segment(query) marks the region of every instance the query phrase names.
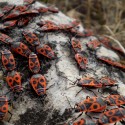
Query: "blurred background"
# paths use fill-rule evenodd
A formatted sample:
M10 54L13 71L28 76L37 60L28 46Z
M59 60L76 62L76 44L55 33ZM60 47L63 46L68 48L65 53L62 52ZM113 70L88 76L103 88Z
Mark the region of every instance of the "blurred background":
M77 19L81 21L81 22L85 28L89 28L93 30L95 34L102 34L109 35L116 39L120 41L123 46L125 47L125 9L125 0L41 0L42 2L46 2L46 3L55 5L56 6L64 13L69 16Z

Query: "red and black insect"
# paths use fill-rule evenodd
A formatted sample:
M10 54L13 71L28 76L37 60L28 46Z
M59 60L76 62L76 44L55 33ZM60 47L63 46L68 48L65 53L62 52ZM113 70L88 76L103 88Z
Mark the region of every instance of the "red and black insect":
M87 96L85 100L84 100L79 103L75 104L75 112L101 112L105 110L107 106L106 102L100 97L91 97L91 98Z
M80 42L81 41L75 38L72 38L71 40L71 44L73 49L75 53L77 53L81 52L82 47Z
M75 59L77 63L81 70L85 70L87 68L88 60L86 56L84 55L86 54L78 53L76 54L75 55Z
M27 10L28 8L28 7L23 5L19 5L15 7L11 12L12 13L8 13L10 14L4 16L3 19L4 20L8 20L19 17L21 13Z
M6 83L7 81L8 85L13 92L20 92L24 89L22 89L22 85L21 78L22 78L19 72L17 72L13 70L14 71L8 72L6 79Z
M124 72L125 68L125 65L120 63L121 62L114 62L114 66L123 70Z
M113 66L115 66L115 65L114 61L109 58L105 57L97 57L98 59L104 62Z
M60 30L68 31L75 27L77 27L79 24L80 23L76 20L73 21L68 24L60 24L58 25Z
M119 86L115 83L117 83L117 81L107 76L103 77L98 81L103 85L101 86L115 86L113 85Z
M56 8L52 7L48 7L48 11L52 12L53 13L58 13L60 11Z
M0 30L7 30L11 29L16 26L17 22L17 20L10 20L12 21L7 21L3 23L3 24L0 28Z
M27 42L31 44L32 46L36 46L40 45L40 41L38 37L33 33L29 31L23 31L23 33L22 33Z
M83 32L85 37L88 37L93 35L93 31L89 29L84 29L84 31Z
M16 5L5 5L2 9L1 7L0 18L1 18L6 14L10 12L15 6Z
M68 32L78 25L78 22L76 21L74 21L69 24L58 24L58 25L53 22L46 20L48 21L42 21L36 24L40 26L40 28L36 29L40 32L45 31L58 31L59 30Z
M8 100L6 96L0 96L0 121L4 119L6 116L8 112L9 107L8 102Z
M93 40L91 41L86 44L89 49L91 50L95 50L101 46L101 43L97 40Z
M66 31L74 27L73 26L72 24L60 24L58 25L59 29L59 30L63 30Z
M68 122L68 123L64 125L97 125L97 123L91 121L90 123L89 120L86 120L82 118L78 121L73 123L72 122Z
M108 48L110 48L111 44L110 40L108 39L110 38L104 37L98 37L98 39L102 44L103 42L103 46L104 45Z
M97 80L93 79L95 78L89 77L84 77L86 78L82 78L78 81L77 85L81 87L95 88L100 88L108 86L119 86L115 83L117 83L117 81L112 79L108 77L102 77L101 79Z
M102 83L101 83L97 81L92 77L83 77L85 78L81 78L78 82L77 85L80 87L95 88L102 88Z
M97 95L91 90L89 89L98 89L99 92L99 88L105 88L107 86L112 87L117 86L118 89L118 85L116 84L117 82L116 81L112 79L107 77L103 77L100 79L95 80L93 77L83 77L85 78L81 78L79 81L78 79L77 86L82 87L82 91L83 89L83 88L93 92L94 95ZM80 92L79 90L78 94Z
M48 8L46 7L39 7L35 9L40 13L44 13L48 12Z
M11 5L7 4L9 5L5 5L2 9L2 13L6 14L9 13L13 8L14 10L15 5L9 4Z
M40 70L40 63L38 58L36 54L32 53L29 55L29 67L30 71L34 73L38 73Z
M75 26L73 29L72 27L69 31L73 36L84 37L88 37L93 35L93 32L89 30L85 29L83 32L79 31Z
M26 5L30 5L36 2L34 1L36 0L24 0L24 3L22 4Z
M106 57L97 57L98 59L108 64L123 70L125 70L125 65L124 65L119 62L114 61Z
M37 29L37 30L41 32L44 31L55 31L59 30L59 26L56 24L50 21L44 21L46 22L42 21L36 24L41 25L41 27Z
M69 32L74 36L84 37L84 33L80 31L76 28L75 27L70 29L69 28Z
M3 33L0 33L0 42L7 44L12 44L13 42L12 38L7 35Z
M107 96L105 100L106 100L107 104L111 106L117 106L115 105L120 106L125 104L125 96L117 94L115 94Z
M38 28L38 31L41 31L39 32L44 31L55 31L59 30L68 31L79 24L78 23L77 21L74 21L69 24L60 24L58 25L51 21L45 20L47 21L41 21L36 24L40 26L40 28Z
M28 24L32 18L33 17L28 16L26 17L20 17L17 23L18 28L19 27L23 27L27 25L28 25Z
M11 44L11 49L15 52L23 56L28 58L31 53L31 51L28 47L28 46L21 42L13 42L15 43Z
M125 54L121 48L119 47L112 46L111 48L119 53L123 55Z
M20 16L33 16L31 17L38 15L40 13L36 10L34 9L30 9L28 10L21 13L20 12Z
M41 27L46 24L53 24L53 22L48 20L44 21L41 21L36 24Z
M6 29L8 29L15 26L17 22L17 20L10 20L12 21L8 21L4 22L4 25Z
M125 117L125 109L123 108L116 108L106 111L100 115L98 122L99 125L108 125L112 123L115 123L124 119Z
M51 48L51 47L45 44L44 45L40 44L39 46L36 46L36 51L40 54L41 54L46 57L50 59L54 59L55 57L55 53L54 52Z
M6 49L0 53L2 53L2 61L3 65L6 69L6 70L10 71L15 69L15 60L13 54L8 50Z
M116 46L113 44L112 43L109 38L105 37L100 37L98 38L100 42L104 44L107 48L110 48L118 52L123 55L124 55L124 53L122 49L120 47Z
M46 92L46 88L47 84L46 86L46 80L44 76L40 74L36 74L32 76L30 80L30 83L33 88L38 96L45 96Z

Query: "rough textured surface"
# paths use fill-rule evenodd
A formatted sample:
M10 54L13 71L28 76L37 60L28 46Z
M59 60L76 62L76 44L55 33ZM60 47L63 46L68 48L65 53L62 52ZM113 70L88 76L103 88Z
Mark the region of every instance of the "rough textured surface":
M56 32L50 32L52 33L47 33L43 35L45 36L40 38L41 42L51 44L58 58L55 60L51 61L51 66L48 71L48 72L44 74L47 80L47 85L49 89L47 91L47 96L44 101L40 101L42 100L36 96L34 96L34 92L32 91L25 93L22 94L22 97L18 98L18 100L14 102L14 107L11 111L13 115L10 121L10 123L17 125L59 125L57 124L63 125L67 120L71 120L73 117L78 116L78 113L73 114L73 116L68 119L68 116L71 114L64 113L66 108L71 108L68 101L69 100L72 107L74 106L76 102L79 102L84 99L87 95L92 96L94 94L84 89L76 96L76 94L82 89L79 87L75 86L71 87L73 83L71 82L74 82L78 79L85 76L91 76L95 78L100 78L103 76L109 76L116 79L117 80L120 87L118 90L119 93L125 95L124 75L125 75L123 72L115 68L111 68L99 61L95 58L95 53L89 51L87 47L86 48L86 43L88 43L90 39L94 39L96 38L92 36L87 38L80 38L82 45L82 49L88 53L88 58L89 60L86 71L80 71L80 73L79 74L79 69L75 61L74 57L74 53L71 49L69 42L69 38L68 34L64 33ZM59 12L58 14L50 14L46 15L46 14L41 17L36 17L36 18L31 24L26 27L26 29L35 30L35 28L37 28L35 23L40 21L40 19L45 20L50 20L58 24L62 23L65 24L69 23L73 20L68 17L63 14L64 13ZM104 56L109 57L115 60L119 60L119 56L114 52L103 47L99 48L96 53L99 56ZM10 3L22 4L22 0L9 0ZM42 4L37 2L34 6L43 6ZM87 119L89 118L83 113L82 117L83 117ZM96 94L102 96L95 90L94 90ZM80 31L84 30L81 26ZM116 90L115 86L112 90ZM28 84L28 80L25 84L23 85ZM2 2L6 1L7 0L3 0ZM52 84L53 86L49 88ZM6 85L4 89L5 91L6 87ZM15 38L13 39L16 39L16 35ZM0 81L3 82L3 80ZM18 30L17 33L18 35Z

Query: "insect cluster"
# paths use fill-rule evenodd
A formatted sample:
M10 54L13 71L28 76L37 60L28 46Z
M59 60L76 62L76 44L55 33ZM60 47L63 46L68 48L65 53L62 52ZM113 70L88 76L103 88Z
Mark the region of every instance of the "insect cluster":
M106 46L104 47L109 48L117 52L122 56L124 56L124 53L121 48L117 47L114 46L107 37L99 37L98 40L94 40L93 43L91 42L86 45L91 49L95 50L96 52L96 48L97 49L102 46ZM121 62L118 62L106 57L100 57L96 56L98 59L105 63L107 63L107 64L122 70L124 71L125 67L125 65L120 63Z
M43 69L41 69L41 65L42 65L37 55L43 55L43 57L50 59L48 60L55 59L55 56L56 57L54 52L50 46L46 44L42 44L40 41L39 37L34 33L30 31L25 31L24 29L21 33L21 37L22 36L21 40L15 40L9 36L9 35L11 31L12 30L17 27L20 28L27 26L30 21L35 17L47 12L54 13L58 13L58 9L51 7L42 7L34 8L33 9L32 4L36 2L33 0L24 0L24 4L22 5L4 5L1 8L0 18L1 22L0 31L0 39L1 45L3 48L1 51L1 56L2 62L4 69L3 69L5 73L6 77L6 81L10 89L14 94L16 93L20 93L26 89L26 88L22 86L22 81L23 77L21 72L17 71L18 69L17 67L19 62L23 64L24 60L26 60L31 75L32 75L29 81L30 84L38 96L44 97L46 95L46 91L47 87L46 79L41 73ZM9 103L9 99L5 96L10 92L8 92L4 95L0 96L0 120L3 120L6 115L8 111ZM20 56L16 61L16 58L19 54ZM25 41L27 43L25 43L21 41Z
M75 110L73 111L77 113L79 112L83 112L81 113L85 112L85 114L89 116L92 120L93 122L90 123L84 119L83 118L79 121L74 123L70 122L69 121L68 125L74 124L72 125L91 125L89 124L96 125L107 125L111 123L116 123L118 121L122 121L125 117L125 109L119 106L121 106L125 104L125 96L116 94L112 94L114 95L110 95L106 97L91 97L87 96L85 100L84 100L79 103L75 104L75 107L71 110ZM92 117L87 114L89 113L93 113L91 112L95 113L99 113L102 112L102 113L99 118L95 118L99 120L95 121ZM114 108L109 110L105 109L108 107L106 106L118 106L118 108Z
M1 57L4 70L6 77L6 82L13 93L20 93L26 89L23 85L23 77L22 72L26 72L25 67L20 71L18 71L20 66L22 65L28 66L28 74L30 79L29 82L35 92L38 96L45 97L47 88L47 82L45 77L42 72L45 69L41 68L44 63L46 66L47 61L53 60L57 58L55 53L52 48L49 44L44 44L40 39L40 34L44 33L45 34L49 32L64 32L70 35L71 39L70 44L74 52L74 57L77 63L80 70L86 71L88 67L88 56L86 52L82 50L82 45L79 37L84 37L82 38L88 37L93 35L91 30L84 29L84 32L79 31L79 22L75 20L67 24L57 24L51 21L47 20L41 20L35 24L39 27L33 32L28 30L24 30L24 27L28 26L32 20L44 14L53 14L58 13L58 9L51 7L34 7L33 4L37 1L33 0L24 0L23 5L5 5L0 8L0 40L2 48L1 53ZM104 112L100 116L96 121L94 120L92 124L94 125L98 124L105 125L119 121L123 120L125 117L125 109L120 106L125 104L125 96L113 94L107 97L88 97L83 101L75 105L75 107L70 109L70 111L75 112ZM77 86L84 88L93 92L91 89L95 88L96 89L104 88L108 86L109 87L117 86L117 81L107 76L106 76L99 79L97 79L90 77L81 78L77 83ZM114 47L110 42L109 38L103 37L99 37L98 40L91 40L86 44L87 48L91 51L96 52L96 50L102 46L115 50L123 54L123 51L119 48ZM7 113L8 112L9 102L8 98L4 95L0 97L0 120L3 120ZM124 70L125 66L120 63L104 57L99 57L95 56L100 60L107 64L120 69ZM18 32L21 34L21 39L16 40L10 36L10 32L16 28L22 32ZM70 122L69 125L89 125L85 119L81 119L80 121L74 123ZM108 111L106 106L114 106L114 105L119 107Z
M9 92L18 93L18 94L27 89L22 85L24 78L23 78L25 74L22 74L22 72L26 72L25 67L20 71L18 71L21 64L26 66L26 68L28 64L29 74L30 79L29 82L30 84L38 96L44 97L46 95L47 85L46 78L40 73L42 73L44 69L42 68L43 64L44 63L46 67L47 62L45 61L56 59L56 56L53 50L50 45L42 43L39 38L39 34L40 33L44 33L54 31L69 32L73 35L82 36L87 36L92 33L86 30L83 32L79 32L77 28L77 27L79 23L78 21L73 21L69 24L60 24L58 25L52 22L47 20L43 21L39 21L36 25L39 27L35 31L40 32L38 34L29 30L24 30L24 28L29 25L31 21L35 19L35 18L47 13L48 14L52 14L57 13L59 12L57 8L51 7L41 7L43 6L36 7L32 6L34 5L36 1L34 0L24 0L22 5L6 5L1 6L0 11L0 43L2 48L1 53L2 64L4 68L5 69L2 69L6 76L6 83L8 84L10 91L5 94L1 96L0 101L0 120L3 120L6 115L8 111L9 104L9 100L6 96ZM20 36L19 34L19 39L14 40L11 36L11 31L15 31L13 30L17 27L20 32L18 33L22 35ZM41 56L45 59L40 60Z
M98 97L92 90L93 89L98 89L98 93L99 91L99 89L107 87L112 87L116 86L118 90L118 81L111 78L108 76L101 77L100 79L96 79L92 77L87 76L78 80L73 84L77 84L77 86L82 87L82 91L84 89L91 91L96 96L92 97L87 96L85 100L84 100L79 103L75 104L74 108L68 109L68 112L76 113L81 112L85 112L85 114L89 116L92 120L91 124L88 120L87 120L83 118L77 122L72 123L78 118L76 118L74 119L65 125L108 125L114 123L118 123L116 122L120 121L124 124L125 113L125 109L123 106L125 103L125 96L118 94L113 94L108 96L104 98L102 94L102 97ZM125 65L120 63L120 62L113 61L112 59L104 57L99 57L96 55L96 51L102 46L112 49L118 52L120 52L120 54L124 55L124 52L119 48L113 47L113 45L111 44L109 39L105 37L99 37L98 40L90 40L86 45L91 54L93 54L97 57L96 58L107 64L124 71L124 67ZM72 48L74 51L75 55L75 59L78 65L79 69L85 72L87 71L88 59L87 53L86 52L82 50L82 46L81 41L77 38L72 38L71 41ZM99 118L95 118L90 115L87 114L92 112L95 113L100 113L101 111L101 116L100 114ZM108 106L117 106L117 108L107 109ZM78 94L80 91L77 93Z

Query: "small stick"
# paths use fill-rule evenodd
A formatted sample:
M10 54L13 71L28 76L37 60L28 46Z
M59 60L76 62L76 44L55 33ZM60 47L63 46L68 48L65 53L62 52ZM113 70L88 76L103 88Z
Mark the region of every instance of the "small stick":
M116 36L115 35L110 28L106 25L104 27L109 31L112 36Z

